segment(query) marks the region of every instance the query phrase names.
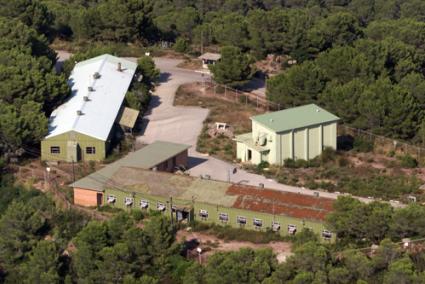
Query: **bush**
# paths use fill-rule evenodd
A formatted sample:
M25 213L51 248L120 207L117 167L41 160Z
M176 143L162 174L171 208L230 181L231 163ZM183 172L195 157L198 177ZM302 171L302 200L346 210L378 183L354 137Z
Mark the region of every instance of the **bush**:
M322 164L332 161L334 161L336 157L336 152L333 148L329 147L325 147L322 152L320 156L320 161L321 159Z
M176 52L185 53L189 51L189 44L186 40L182 38L178 38L175 43L173 47L173 48Z
M268 168L269 167L269 163L266 161L262 161L261 163L257 165L257 169L258 171L262 171L264 168Z
M338 160L338 166L341 167L346 167L350 165L350 161L346 158L344 157L340 157Z
M290 159L285 159L284 162L284 167L289 168L305 168L316 167L320 166L320 165L317 159L312 159L314 160L307 161L303 159L296 159L298 160Z
M228 225L224 226L215 224L209 224L195 221L191 223L193 231L203 231L207 233L212 234L223 240L227 240L246 241L254 243L267 243L273 241L280 241L285 239L281 236L279 234L268 229L265 231L254 231L248 230L241 228L233 228Z
M415 168L419 165L418 164L417 160L408 154L401 157L397 157L399 158L401 167L406 168Z
M363 152L367 153L368 152L372 152L374 148L374 144L373 143L362 138L358 137L357 139L356 137L353 143L353 150L357 151L358 152Z

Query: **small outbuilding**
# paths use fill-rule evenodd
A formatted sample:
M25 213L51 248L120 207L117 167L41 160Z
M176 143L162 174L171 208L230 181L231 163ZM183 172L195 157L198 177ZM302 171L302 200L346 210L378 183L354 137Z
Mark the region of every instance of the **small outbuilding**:
M255 164L266 162L273 164L282 165L286 159L299 159L310 160L320 155L325 147L336 149L337 145L337 124L340 118L314 104L310 104L304 106L296 107L280 111L263 114L252 117L252 132L236 136L234 140L237 142L237 158L244 162L249 162Z
M198 57L198 58L202 60L202 65L204 69L208 69L209 67L209 65L213 65L218 61L221 59L221 55L216 53L205 53Z

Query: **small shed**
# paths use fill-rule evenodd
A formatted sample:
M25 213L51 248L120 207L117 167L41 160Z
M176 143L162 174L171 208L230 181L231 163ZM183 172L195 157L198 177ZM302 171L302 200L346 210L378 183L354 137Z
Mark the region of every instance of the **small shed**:
M132 109L128 107L124 107L119 120L119 125L123 128L125 132L132 132L132 130L134 127L138 118L140 112L134 109Z
M205 53L198 57L202 60L202 65L204 69L208 69L209 67L209 65L213 65L218 61L221 59L221 55L217 53L211 53L207 52L209 53Z

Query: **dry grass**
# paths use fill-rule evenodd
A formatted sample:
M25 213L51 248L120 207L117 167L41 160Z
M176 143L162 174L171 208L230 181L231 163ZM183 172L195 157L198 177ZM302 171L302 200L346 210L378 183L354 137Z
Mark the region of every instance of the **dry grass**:
M197 70L202 69L202 61L198 59L196 59L186 58L184 61L177 65L177 67L192 70Z
M186 84L179 87L175 97L175 105L192 106L197 106L211 110L209 115L204 122L204 126L197 143L197 149L199 152L208 153L222 159L229 161L234 161L236 154L236 143L230 138L224 135L218 135L213 137L208 134L209 127L215 127L215 122L227 123L233 127L235 136L236 135L251 131L251 122L250 117L260 113L255 107L248 105L222 97L215 96L212 92L207 91L203 92L201 84Z

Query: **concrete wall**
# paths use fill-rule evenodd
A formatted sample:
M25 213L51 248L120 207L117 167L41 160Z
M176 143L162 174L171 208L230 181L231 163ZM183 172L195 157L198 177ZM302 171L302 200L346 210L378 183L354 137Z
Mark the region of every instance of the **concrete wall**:
M254 121L252 121L252 136L254 141L256 141L257 137L266 137L266 145L263 146L266 147L270 149L267 162L271 164L274 164L278 161L276 160L277 154L277 134L269 129ZM261 163L261 158L260 161Z
M298 129L292 131L280 133L277 134L277 140L279 144L278 151L276 159L276 163L282 165L285 159L302 159L307 160L312 159L320 155L325 147L331 147L336 150L337 136L337 123L333 123L329 124L312 126L308 128Z
M322 140L321 136L322 128L319 124L319 126L309 128L308 131L308 139L309 143L308 144L308 159L312 159L316 157L321 154L322 150Z
M294 138L293 140L294 146L293 144L294 150L294 159L303 159L307 160L308 158L306 154L306 144L307 143L306 133L305 129L298 129L300 130L295 130L293 133Z
M66 133L46 139L41 142L41 160L66 161L70 162L73 160L69 158L74 155L68 153L68 142L73 141L77 143L78 147L78 157L74 157L74 161L82 160L87 161L91 160L98 161L102 160L106 157L107 147L107 142L73 131ZM49 151L52 146L56 146L60 147L60 154L53 154ZM96 147L96 154L86 154L86 147Z
M103 194L104 193L91 190L80 188L74 188L74 204L82 206L90 207L91 206L98 206L103 205Z
M261 163L262 160L268 161L268 157L262 157L261 153L249 147L243 143L237 142L237 159L239 159L243 162L249 162L254 163L252 164L257 164ZM251 150L251 160L249 161L248 158L248 150Z
M285 216L256 212L252 211L226 207L203 203L195 202L193 203L189 200L179 200L173 198L173 204L181 207L185 207L189 209L193 207L194 216L190 216L198 221L231 226L237 228L242 227L237 222L237 216L244 216L247 220L247 224L243 228L251 230L258 230L265 231L270 228L273 220L280 223L281 228L280 233L283 235L287 235L287 227L289 224L296 225L299 232L303 227L307 227L320 234L325 227L323 223L313 220L304 220ZM116 202L113 204L108 204L111 206L129 210L145 210L140 208L140 203L141 199L149 201L149 207L147 210L156 210L157 202L161 202L167 206L167 210L163 214L170 217L170 209L169 198L154 196L147 194L137 193L133 196L132 193L128 193L113 189L105 189L104 198L104 204L107 204L107 199L110 194L116 197ZM254 217L263 220L263 226L259 229L253 225L253 221ZM229 221L226 223L221 222L219 219L219 213L227 213L229 217ZM134 201L133 206L125 206L125 197L133 197ZM208 210L208 218L204 219L199 216L199 210Z
M336 149L337 145L337 123L332 123L330 124L324 124L323 127L323 147L330 147L334 149Z

